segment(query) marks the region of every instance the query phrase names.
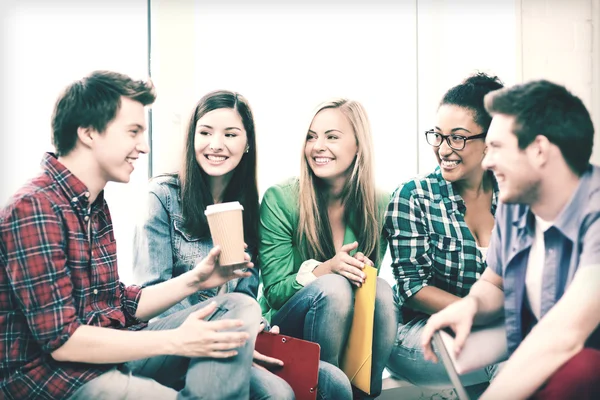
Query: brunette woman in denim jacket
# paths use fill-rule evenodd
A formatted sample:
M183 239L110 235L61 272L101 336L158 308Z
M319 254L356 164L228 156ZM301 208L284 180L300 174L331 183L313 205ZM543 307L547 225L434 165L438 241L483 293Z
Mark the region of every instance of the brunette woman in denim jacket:
M207 94L197 103L189 123L181 168L178 173L160 175L150 180L148 203L144 219L138 226L135 233L133 273L136 283L147 286L162 282L185 273L194 267L197 262L207 256L213 245L204 210L209 205L237 200L244 208L243 216L244 236L252 261L256 264L258 237L258 195L256 175L256 142L253 115L247 100L240 94L228 91L216 91ZM258 287L258 266L254 266L249 277L233 279L221 287L195 293L161 314L159 318L179 311L207 300L222 293L239 292L256 298ZM255 364L250 370L250 393L252 399L293 399L294 395L289 385L278 377ZM277 364L278 360L272 359L255 352L255 360L268 364Z

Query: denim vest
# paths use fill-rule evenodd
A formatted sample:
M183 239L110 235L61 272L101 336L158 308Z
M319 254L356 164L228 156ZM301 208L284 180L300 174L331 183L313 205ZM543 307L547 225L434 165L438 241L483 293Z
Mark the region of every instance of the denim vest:
M208 254L213 245L211 237L198 237L188 232L184 227L180 194L180 183L177 175L160 175L151 179L149 185L149 196L143 220L137 225L134 237L133 273L135 282L144 286L152 285L180 275L190 270ZM223 290L227 292L241 292L255 298L258 290L258 266L253 255L253 261L256 265L251 271L253 275L247 278L231 280L225 284ZM219 287L195 293L165 312L160 317L168 315L199 303L218 294ZM247 249L251 256L256 253L253 249Z

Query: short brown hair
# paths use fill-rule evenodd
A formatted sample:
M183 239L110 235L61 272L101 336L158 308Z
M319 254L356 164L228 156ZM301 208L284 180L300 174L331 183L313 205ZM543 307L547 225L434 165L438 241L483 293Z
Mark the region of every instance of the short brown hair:
M156 98L155 89L151 81L134 80L128 76L120 73L102 70L93 72L89 75L69 85L59 97L56 103L52 117L52 139L57 155L62 156L67 154L74 148L77 138L77 128L82 127L90 127L99 132L103 132L107 126L116 116L121 104L121 97L126 97L139 102L145 106L153 103Z

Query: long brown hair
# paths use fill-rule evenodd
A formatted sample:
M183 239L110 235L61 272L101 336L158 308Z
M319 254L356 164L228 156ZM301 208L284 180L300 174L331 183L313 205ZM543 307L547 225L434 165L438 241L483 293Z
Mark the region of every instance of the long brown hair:
M356 101L341 98L325 102L318 106L313 115L313 119L323 109L338 109L347 117L353 128L358 150L357 154L352 166L352 173L343 191L342 204L344 204L344 219L347 224L351 222L359 244L358 250L364 253L378 266L379 260L379 242L382 229L378 206L373 167L373 146L370 125L367 115L362 105ZM327 211L327 200L323 182L312 171L305 156L303 147L299 184L299 227L297 233L297 238L302 255L306 259L315 259L319 261L325 261L335 256L336 252Z
M211 237L204 211L207 206L214 203L211 193L207 174L199 165L196 159L194 143L197 121L207 113L217 109L228 108L237 111L241 118L247 135L248 152L244 154L233 175L225 191L223 201L239 201L243 206L244 238L249 247L256 247L258 243L258 195L256 171L256 144L254 120L251 109L246 99L238 93L220 90L208 93L198 102L189 122L182 167L179 173L181 184L181 198L185 229L193 235L201 237Z

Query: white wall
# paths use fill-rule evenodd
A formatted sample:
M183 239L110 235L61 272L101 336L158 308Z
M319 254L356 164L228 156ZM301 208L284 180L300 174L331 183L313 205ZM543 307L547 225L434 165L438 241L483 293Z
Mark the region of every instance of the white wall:
M524 81L535 79L548 79L564 85L581 98L592 115L595 128L595 143L592 159L593 163L600 165L600 0L518 0L521 4L521 36L522 50L521 59L522 77Z
M140 78L147 77L147 21L146 0L108 0L100 2L90 1L64 0L57 2L45 2L33 0L3 0L1 13L2 31L2 67L0 135L0 204L5 204L8 199L25 181L38 173L40 162L45 151L52 151L50 120L55 101L62 89L76 79L80 78L97 69L112 69ZM131 185L109 184L106 193L113 217L118 245L118 256L124 281L130 280L131 245L132 241L131 215L136 205L130 201L138 186L147 180L147 169L144 160L137 162Z
M426 142L423 132L432 128L439 101L447 90L458 84L468 76L479 71L498 76L507 86L518 82L519 67L517 63L517 35L516 5L513 0L418 0L418 100L419 173L427 173L434 169L437 163L431 148Z
M162 149L154 154L155 173L173 170L180 160L181 139L192 107L201 96L211 90L226 89L240 92L249 100L255 115L259 156L259 186L261 194L270 186L288 177L298 174L302 146L310 120L309 114L317 104L333 96L344 96L360 101L367 109L373 128L379 185L392 191L399 181L414 175L417 170L416 152L402 150L416 148L416 83L416 33L415 2L406 2L397 5L380 2L341 6L330 0L323 4L294 2L281 4L276 2L246 5L228 2L162 1L153 1L153 24L163 37L157 39L153 48L153 73L161 98L154 108L153 142ZM175 87L178 93L172 97L166 97L164 90L171 94ZM179 43L176 50L171 43Z

